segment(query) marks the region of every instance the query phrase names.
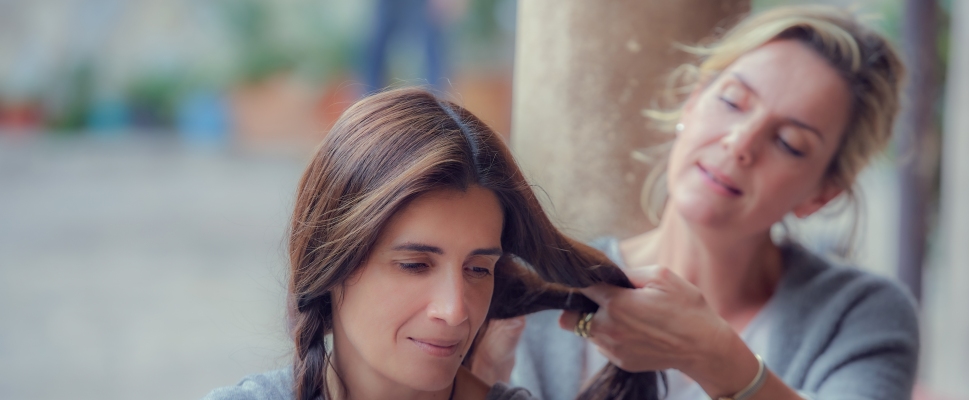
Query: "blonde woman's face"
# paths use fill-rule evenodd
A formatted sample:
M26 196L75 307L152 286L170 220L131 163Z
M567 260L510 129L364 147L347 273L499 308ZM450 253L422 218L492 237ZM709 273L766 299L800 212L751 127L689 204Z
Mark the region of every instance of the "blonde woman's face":
M783 40L771 42L742 56L701 91L695 92L685 107L681 121L685 127L674 143L668 173L669 204L688 221L709 226L730 227L738 233L761 233L791 211L802 218L815 212L841 191L824 180L826 170L838 148L849 117L851 98L845 81L823 58L800 42Z
M466 191L442 190L425 194L410 203L389 221L365 263L334 296L334 349L337 368L345 378L357 381L347 383L377 387L407 387L420 391L446 390L452 382L473 338L487 315L494 287L494 267L502 252L501 243L503 212L496 197L491 191L475 186Z

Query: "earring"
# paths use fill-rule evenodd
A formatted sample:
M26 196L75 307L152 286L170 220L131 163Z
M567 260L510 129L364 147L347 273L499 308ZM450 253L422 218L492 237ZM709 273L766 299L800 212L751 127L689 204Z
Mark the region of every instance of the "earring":
M681 132L685 129L685 125L682 123L678 123L675 125L675 129L676 133L680 133Z

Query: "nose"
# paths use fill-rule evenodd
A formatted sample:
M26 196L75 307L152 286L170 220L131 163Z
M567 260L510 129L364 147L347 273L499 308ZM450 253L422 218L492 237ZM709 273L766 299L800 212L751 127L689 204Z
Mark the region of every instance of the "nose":
M744 121L739 122L732 126L729 132L721 138L721 143L726 150L732 153L732 154L739 165L751 165L755 160L757 153L760 140L764 131L769 127L766 118L752 117Z
M433 288L431 301L428 307L428 315L433 319L441 320L450 326L458 326L468 319L468 313L465 297L467 291L466 282L461 271L455 271L451 270L444 274L445 277Z

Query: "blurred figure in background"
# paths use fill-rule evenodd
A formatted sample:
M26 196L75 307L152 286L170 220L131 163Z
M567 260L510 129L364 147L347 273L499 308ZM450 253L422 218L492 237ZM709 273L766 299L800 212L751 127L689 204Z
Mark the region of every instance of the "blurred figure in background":
M449 76L446 63L446 43L443 32L448 23L459 17L466 7L465 0L376 0L372 32L365 50L362 72L366 94L378 91L388 84L387 75L390 46L394 39L402 37L417 41L424 53L423 67L426 84L438 88L444 87L443 80Z

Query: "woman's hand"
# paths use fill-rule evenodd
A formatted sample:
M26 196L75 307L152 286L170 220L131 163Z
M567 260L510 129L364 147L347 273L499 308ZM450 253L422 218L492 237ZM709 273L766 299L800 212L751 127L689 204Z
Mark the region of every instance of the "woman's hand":
M609 285L597 285L581 290L585 295L600 305L591 323L590 339L607 358L620 368L632 372L652 370L676 369L695 379L711 397L729 396L745 387L757 373L758 365L756 358L725 320L709 307L699 289L667 269L656 266L629 268L625 272L636 289L627 289ZM563 329L572 330L580 317L575 312L564 312L559 322Z
M489 322L487 330L478 345L471 364L471 371L480 379L489 385L493 385L497 382L509 383L511 372L515 364L515 351L520 338L525 327L525 316L503 320L493 320Z

